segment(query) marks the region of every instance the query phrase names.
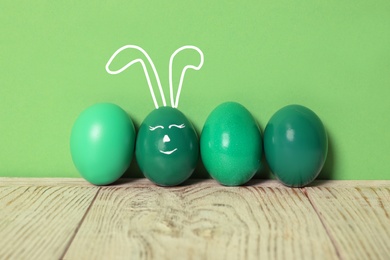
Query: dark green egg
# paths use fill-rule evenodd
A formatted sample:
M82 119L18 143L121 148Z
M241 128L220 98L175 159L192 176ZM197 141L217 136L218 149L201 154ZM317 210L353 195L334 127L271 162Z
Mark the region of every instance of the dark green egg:
M140 127L136 142L136 158L139 166L143 173L148 179L157 184L163 186L172 186L180 184L190 177L196 166L199 156L199 143L196 132L192 125L185 115L176 108L168 107L161 107L151 112L145 119Z
M278 179L285 185L293 187L301 187L306 185L313 181L319 174L326 160L328 148L328 138L323 124L318 116L312 110L300 105L289 105L279 110L272 116L267 125L264 134L264 147L266 159L271 170Z

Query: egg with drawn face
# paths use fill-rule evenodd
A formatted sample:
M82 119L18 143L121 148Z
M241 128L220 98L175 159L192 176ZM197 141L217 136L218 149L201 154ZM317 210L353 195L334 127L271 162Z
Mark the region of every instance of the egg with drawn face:
M149 88L154 105L156 109L147 116L141 125L138 134L136 142L136 157L139 167L147 178L158 185L165 186L172 186L180 184L190 177L196 166L199 155L199 143L197 135L192 125L183 113L177 109L183 84L183 80L187 70L191 69L197 71L203 66L204 58L203 52L196 46L189 45L183 46L174 51L169 60L169 84L171 107L167 106L165 95L162 86L157 70L151 58L145 50L139 46L135 45L126 45L116 50L106 64L106 71L110 74L115 75L121 73L134 64L139 63L143 69ZM174 96L173 77L173 65L176 55L184 51L194 51L199 54L199 65L188 64L182 69L176 94ZM118 68L116 64L112 70L111 64L122 52L131 50L143 55L140 58L132 60ZM161 96L162 106L159 106L156 96L156 89ZM148 71L152 71L155 79L155 84L153 84Z
M139 166L145 177L158 185L165 186L172 186L180 184L190 177L196 166L199 156L199 141L195 130L190 122L182 112L175 108L169 107L161 107L151 112L145 119L141 125L138 134L136 142L136 158Z

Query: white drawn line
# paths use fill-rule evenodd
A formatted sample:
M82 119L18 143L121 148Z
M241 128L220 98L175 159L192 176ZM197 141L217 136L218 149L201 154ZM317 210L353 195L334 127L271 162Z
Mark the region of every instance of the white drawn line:
M164 127L160 125L156 126L155 127L149 126L149 130L152 131L153 131L159 128L164 129Z
M170 124L172 125L169 125L169 129L173 127L179 128L183 128L186 126L184 124L178 125L174 124Z
M118 74L122 72L134 64L138 62L140 62L143 68L144 72L149 88L154 103L156 110L159 107L154 93L153 87L151 83L150 77L147 71L147 69L145 63L142 59L137 59L130 62L118 70L114 71L110 70L109 67L115 57L122 51L126 49L134 49L138 50L142 53L143 53L153 70L157 83L159 89L163 104L163 106L166 106L166 102L160 79L158 73L152 60L146 51L140 47L135 45L125 45L117 50L110 58L107 63L105 67L106 71L110 74L114 74L112 75Z
M204 55L202 51L197 47L196 46L186 45L188 46L183 46L178 49L171 55L169 63L169 81L170 93L171 105L173 108L177 108L178 106L180 96L183 82L185 73L187 69L191 69L198 70L203 66L204 60ZM198 52L200 56L200 63L198 66L188 65L184 67L181 74L178 88L176 96L176 100L174 100L173 96L173 92L172 71L172 66L174 57L180 52L186 49L192 49Z
M178 149L176 148L173 150L169 151L165 151L159 150L161 153L169 155L176 151Z

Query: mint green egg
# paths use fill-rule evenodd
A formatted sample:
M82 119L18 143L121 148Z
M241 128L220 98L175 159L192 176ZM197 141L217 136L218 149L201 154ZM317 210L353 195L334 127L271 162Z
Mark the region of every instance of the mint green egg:
M312 110L300 105L289 105L279 110L272 116L267 125L264 134L264 147L266 159L271 170L274 174L284 185L292 187L302 187L313 181L318 175L323 167L327 156L328 146L328 138L323 124L320 119Z
M135 140L135 129L132 121L126 112L117 105L108 103L99 103L88 108L81 113L75 122L73 126L70 138L70 148L72 159L81 176L91 183L97 185L106 185L114 182L119 179L129 166L133 157Z
M261 165L262 147L262 142L261 133L255 120L251 114L245 107L238 103L232 102L226 102L215 108L208 117L205 123L202 131L200 143L201 151L201 157L205 167L211 176L220 183L224 185L231 186L241 185L249 181L255 174Z
M190 177L196 166L199 156L199 143L196 132L192 125L185 115L176 108L168 107L161 107L151 112L144 120L141 125L137 136L136 145L136 158L139 166L146 178L159 185L164 186L172 186L180 184Z

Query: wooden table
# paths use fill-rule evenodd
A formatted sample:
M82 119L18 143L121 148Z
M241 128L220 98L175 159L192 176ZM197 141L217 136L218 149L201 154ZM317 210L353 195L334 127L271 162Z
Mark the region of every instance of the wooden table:
M390 181L321 181L302 189L287 188L272 180L255 180L243 187L224 187L211 180L191 180L179 187L164 188L156 186L144 179L122 180L114 185L102 187L93 186L80 179L38 179L0 178L0 259L282 259L390 259Z

